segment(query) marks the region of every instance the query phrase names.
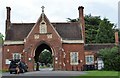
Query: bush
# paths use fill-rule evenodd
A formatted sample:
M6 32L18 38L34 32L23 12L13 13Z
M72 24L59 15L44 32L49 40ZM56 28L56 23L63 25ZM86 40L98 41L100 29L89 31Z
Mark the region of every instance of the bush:
M108 48L102 49L100 50L98 56L99 54L99 58L100 56L104 62L104 69L107 70L111 70L120 71L120 50L119 46L117 46L112 48Z

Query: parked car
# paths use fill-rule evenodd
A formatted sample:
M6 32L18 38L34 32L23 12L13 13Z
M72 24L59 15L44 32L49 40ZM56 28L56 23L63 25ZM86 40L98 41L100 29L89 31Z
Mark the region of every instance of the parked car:
M9 68L9 70L10 74L15 73L16 75L17 71L16 67L18 67L20 71L19 72L19 73L23 73L28 71L28 66L23 62L19 60L10 60L11 62Z

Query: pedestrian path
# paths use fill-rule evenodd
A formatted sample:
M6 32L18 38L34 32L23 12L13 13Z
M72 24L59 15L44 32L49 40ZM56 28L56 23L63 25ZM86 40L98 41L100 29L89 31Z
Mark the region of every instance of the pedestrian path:
M79 76L87 73L83 72L84 71L47 71L43 70L45 71L36 71L28 72L20 74L15 75L17 74L15 74L3 73L3 76Z

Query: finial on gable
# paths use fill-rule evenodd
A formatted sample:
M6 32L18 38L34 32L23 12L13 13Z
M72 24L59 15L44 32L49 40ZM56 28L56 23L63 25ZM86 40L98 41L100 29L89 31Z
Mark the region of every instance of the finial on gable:
M42 7L42 21L44 21L44 8L46 7L42 6L41 9Z
M42 13L44 13L44 8L46 7L42 6L41 9L42 7Z

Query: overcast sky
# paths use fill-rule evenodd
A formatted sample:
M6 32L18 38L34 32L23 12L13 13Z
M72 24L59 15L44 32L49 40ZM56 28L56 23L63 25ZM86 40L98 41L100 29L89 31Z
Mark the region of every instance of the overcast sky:
M41 6L45 6L45 13L50 21L53 22L66 22L66 18L77 18L78 16L78 6L84 6L84 13L86 14L90 14L94 16L101 16L102 18L106 17L107 18L113 23L118 24L118 1L120 0L0 0L0 31L3 35L5 32L5 28L6 12L6 6L12 7L11 8L11 22L18 23L35 23L39 17L41 13Z

